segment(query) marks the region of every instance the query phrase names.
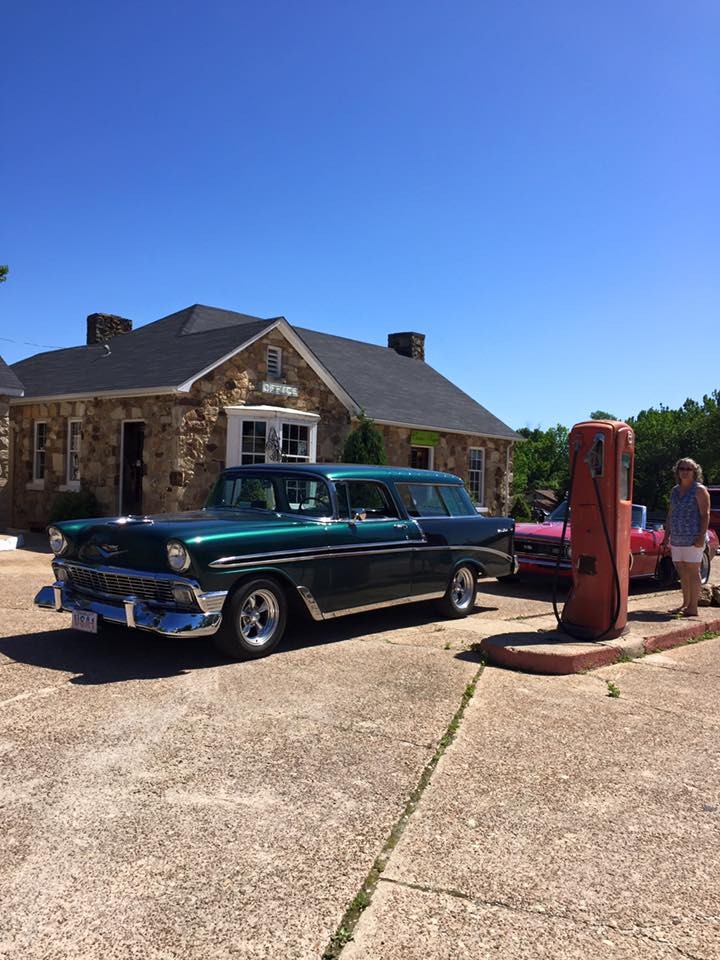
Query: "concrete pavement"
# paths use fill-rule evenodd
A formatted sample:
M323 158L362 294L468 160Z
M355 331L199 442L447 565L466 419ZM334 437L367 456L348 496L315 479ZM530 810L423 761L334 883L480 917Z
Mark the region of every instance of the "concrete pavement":
M425 605L294 629L279 653L256 663L228 664L203 641L180 644L117 629L94 638L67 630L67 616L32 609L31 595L47 578L49 557L18 550L0 555L0 952L1 960L143 960L253 958L316 960L328 953L344 960L591 957L720 959L720 893L716 866L720 819L720 773L717 756L720 640L713 640L574 676L533 676L482 665L480 649L486 639L521 630L535 635L548 617L547 599L490 584L467 621L438 621ZM678 627L668 612L678 594L640 591L631 597L631 620L663 636ZM344 926L349 915L360 917L354 929ZM703 630L717 612L706 608Z
M341 960L450 960L592 958L688 958L710 960L720 957L720 760L719 756L720 638L609 667L587 675L556 677L523 675L486 667L454 743L447 750L377 885L371 904L362 914Z

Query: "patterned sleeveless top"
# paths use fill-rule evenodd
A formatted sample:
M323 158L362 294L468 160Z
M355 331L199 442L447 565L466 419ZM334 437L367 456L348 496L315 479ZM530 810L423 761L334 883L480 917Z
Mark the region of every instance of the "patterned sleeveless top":
M670 534L672 544L676 546L691 546L698 536L701 528L699 508L697 502L697 483L693 482L686 492L682 495L679 486L672 487L671 496L671 503Z

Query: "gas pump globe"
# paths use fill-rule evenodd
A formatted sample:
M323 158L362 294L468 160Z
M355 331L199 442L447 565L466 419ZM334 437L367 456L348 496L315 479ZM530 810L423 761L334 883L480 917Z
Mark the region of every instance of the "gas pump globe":
M569 496L573 587L562 613L561 627L578 639L591 640L611 639L619 636L626 630L630 559L630 543L634 457L634 432L624 421L598 421L581 422L572 428L569 438L571 485Z

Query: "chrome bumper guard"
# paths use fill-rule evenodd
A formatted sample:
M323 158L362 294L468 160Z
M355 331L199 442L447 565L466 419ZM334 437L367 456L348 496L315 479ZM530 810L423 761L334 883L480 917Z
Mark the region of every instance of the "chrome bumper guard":
M41 588L34 600L35 606L60 612L85 611L98 613L101 620L133 628L154 632L164 636L175 637L206 636L215 634L222 623L222 607L227 592L201 593L198 585L191 581L183 581L179 578L172 578L173 582L186 584L194 595L200 610L164 607L144 601L132 596L102 597L91 596L72 589L68 583L57 580L52 585ZM56 561L54 568L63 564Z

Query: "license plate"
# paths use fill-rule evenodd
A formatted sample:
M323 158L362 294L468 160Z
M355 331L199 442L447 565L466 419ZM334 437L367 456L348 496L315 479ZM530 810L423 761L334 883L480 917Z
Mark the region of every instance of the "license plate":
M74 610L72 613L72 627L83 632L97 633L98 629L98 616L96 612Z

